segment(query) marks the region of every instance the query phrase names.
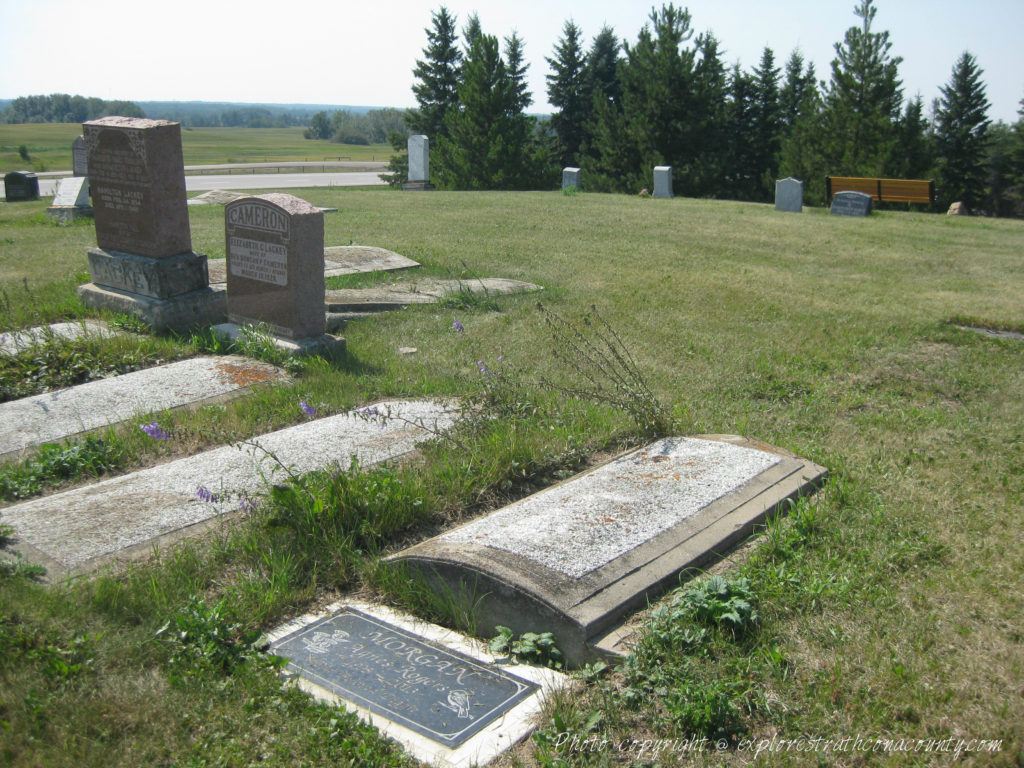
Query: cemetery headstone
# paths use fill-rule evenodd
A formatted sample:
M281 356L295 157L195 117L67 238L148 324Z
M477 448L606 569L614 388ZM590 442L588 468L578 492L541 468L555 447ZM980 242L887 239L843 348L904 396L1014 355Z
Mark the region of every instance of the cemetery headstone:
M323 211L299 198L288 194L273 193L237 199L225 206L228 326L264 325L279 339L294 342L280 346L298 352L305 352L345 342L326 335ZM218 332L230 336L231 328L218 326Z
M39 199L38 177L35 173L27 171L14 171L6 174L4 178L5 188L5 197L8 202L17 201L29 201Z
M72 145L73 175L77 177L83 177L88 175L87 156L84 137L79 135L74 141Z
M673 170L671 166L656 166L654 169L654 198L671 198L674 196L673 183Z
M581 181L581 169L577 167L564 167L562 175L562 189L564 190L573 187L578 190L582 190Z
M479 630L486 635L502 624L515 632L552 631L569 664L581 664L605 653L618 653L609 637L623 620L660 591L678 582L681 571L700 567L752 532L775 509L820 483L827 470L783 451L735 436L711 436L700 438L666 438L627 454L560 485L556 485L389 557L428 585L471 607Z
M830 208L830 214L847 216L862 217L869 215L872 208L872 197L866 193L846 190L835 194Z
M47 209L47 217L61 221L70 221L83 216L91 216L93 211L90 203L89 186L87 177L83 176L58 179L55 195L52 204Z
M408 182L402 186L404 190L429 190L434 188L429 179L429 140L426 135L418 134L409 136L407 142L409 168L408 169Z
M167 121L112 116L82 124L98 247L88 251L91 282L78 290L85 304L137 315L157 330L181 330L223 320L225 305L223 291L210 289L206 255L193 253L186 200L180 124Z
M788 212L802 212L803 197L803 181L788 176L787 179L776 180L775 201L775 209L779 211Z

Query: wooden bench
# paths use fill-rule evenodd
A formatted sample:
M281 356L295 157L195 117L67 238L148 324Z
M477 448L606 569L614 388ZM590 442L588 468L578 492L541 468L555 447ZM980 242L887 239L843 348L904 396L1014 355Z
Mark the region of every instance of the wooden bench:
M930 204L935 203L935 189L934 180L909 180L874 178L840 177L826 176L827 199L830 204L835 193L842 191L855 191L870 194L875 202L917 203Z

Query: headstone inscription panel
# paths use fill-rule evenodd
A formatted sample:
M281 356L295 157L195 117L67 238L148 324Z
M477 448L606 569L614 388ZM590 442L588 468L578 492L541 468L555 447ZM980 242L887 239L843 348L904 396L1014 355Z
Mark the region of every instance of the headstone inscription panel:
M164 120L118 117L107 117L82 124L96 225L97 241L100 248L155 258L165 258L192 251L186 198L180 124Z
M775 205L777 211L802 213L803 195L803 182L797 179L788 176L787 179L776 180Z
M835 194L830 209L830 214L859 217L867 216L871 212L872 204L872 197L866 193L854 191L842 191Z
M579 190L582 190L581 181L581 169L577 167L563 167L562 182L562 189L573 187Z
M454 650L433 645L418 635L346 606L343 611L317 621L271 644L274 653L289 659L288 670L358 706L401 725L447 748L456 748L537 691L540 686L497 667L484 664Z
M52 206L71 206L84 207L89 205L89 187L87 177L77 177L63 178L58 181Z
M671 198L674 196L672 175L673 171L672 166L656 166L654 169L654 198Z
M6 174L4 178L5 188L5 196L7 201L27 201L39 199L38 177L35 173L27 171L14 171Z
M73 175L77 177L83 177L88 175L88 169L87 156L84 137L79 135L74 141L72 145Z
M323 212L307 202L288 194L273 193L241 198L225 206L228 321L239 324L266 324L275 335L296 339L324 334L326 327L325 305Z

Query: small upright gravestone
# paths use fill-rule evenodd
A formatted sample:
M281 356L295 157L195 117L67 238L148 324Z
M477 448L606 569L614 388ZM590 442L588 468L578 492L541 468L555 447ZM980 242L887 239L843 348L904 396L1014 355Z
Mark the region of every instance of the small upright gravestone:
M672 166L656 166L654 169L654 198L671 198L674 196L672 175L673 171Z
M17 201L29 201L39 199L38 177L35 173L27 171L14 171L6 174L4 178L5 188L5 197L8 202Z
M47 209L46 213L49 218L60 221L71 221L80 217L91 216L93 212L90 202L88 178L83 176L58 179L55 196L52 203Z
M786 212L792 212L801 213L803 200L803 181L788 176L787 179L776 180L775 203L775 210Z
M84 177L88 175L87 156L84 137L79 135L74 141L72 145L73 173L74 177Z
M859 217L867 216L871 212L872 204L872 197L866 193L846 190L834 194L829 214Z
M403 185L403 190L429 190L434 188L429 181L429 139L425 134L410 135L407 141L409 169L407 183Z
M562 180L562 189L565 190L570 188L574 188L578 190L582 190L581 179L581 169L577 167L567 167L563 169Z
M222 320L224 315L224 292L209 289L207 256L192 252L185 188L180 124L162 120L111 116L82 124L98 246L88 253L91 282L78 290L85 304L139 316L156 330L181 330Z
M225 206L228 323L216 327L217 334L236 339L243 325L265 326L274 336L274 341L282 348L293 353L309 353L344 344L344 340L326 335L323 211L299 198L288 194L273 193L237 199Z

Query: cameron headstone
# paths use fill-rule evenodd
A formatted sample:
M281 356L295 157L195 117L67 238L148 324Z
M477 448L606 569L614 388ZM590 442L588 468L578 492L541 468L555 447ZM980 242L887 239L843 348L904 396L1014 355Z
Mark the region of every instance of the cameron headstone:
M288 194L272 193L238 199L225 205L228 321L239 325L264 323L275 334L292 340L325 334L326 326L324 295L324 236L322 211L304 200Z
M846 190L834 194L829 214L859 217L867 216L871 212L872 204L872 197L866 193Z
M775 202L775 209L779 211L802 213L803 195L803 181L788 176L787 178L776 181Z
M672 166L656 166L654 169L654 198L670 198L674 196L672 175L673 171Z

